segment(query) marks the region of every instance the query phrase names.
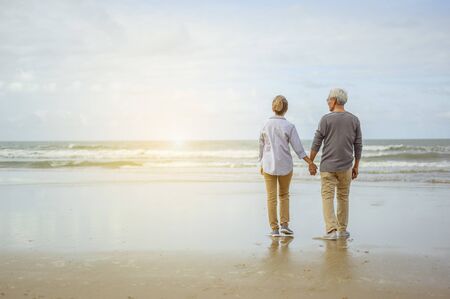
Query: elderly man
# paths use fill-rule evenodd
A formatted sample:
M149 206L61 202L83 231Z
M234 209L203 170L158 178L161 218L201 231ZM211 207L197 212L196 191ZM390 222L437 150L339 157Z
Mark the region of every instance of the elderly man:
M323 116L316 131L310 154L310 160L314 160L323 142L323 147L320 165L321 185L321 189L323 208L323 213L326 226L326 233L323 239L334 240L338 238L348 238L350 235L347 230L349 203L349 192L351 180L357 178L362 149L362 137L359 119L354 115L344 109L347 99L347 93L342 89L337 88L331 90L327 99L328 107L331 112ZM337 189L337 215L335 215L334 206L334 198ZM315 176L316 172L315 169L311 168L310 173Z

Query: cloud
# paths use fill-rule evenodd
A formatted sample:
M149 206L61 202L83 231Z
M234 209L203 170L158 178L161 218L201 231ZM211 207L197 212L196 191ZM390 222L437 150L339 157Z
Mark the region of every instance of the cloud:
M54 82L50 82L48 83L47 83L42 86L42 90L45 92L49 92L51 93L55 92L57 88L57 84Z
M30 81L34 79L34 76L32 71L27 71L21 70L18 75L19 80L24 81Z
M48 121L49 113L48 111L44 110L38 110L33 112L32 116L37 117L35 118L39 120L39 122L44 123Z
M442 96L450 96L450 85L449 83L446 87L445 84L441 84L438 86L434 86L426 88L424 92L427 94Z
M9 83L9 90L13 92L15 92L23 90L23 84L20 82L14 81Z
M441 118L447 119L450 120L450 111L446 111L446 112L439 113L437 116Z
M18 135L29 136L26 127L34 124L32 119L50 124L45 132L49 138L67 125L67 135L97 138L104 136L104 132L121 139L130 132L143 138L162 138L165 130L147 129L162 124L168 127L183 127L192 138L217 138L217 130L224 137L246 138L253 135L260 123L270 112L270 101L276 93L283 93L290 99L292 119L309 130L315 127L318 119L326 110L323 100L331 87L341 86L350 90L351 108L372 122L384 114L395 128L395 117L409 112L414 123L425 119L401 104L408 98L420 102L428 89L427 102L431 105L438 102L445 111L449 104L441 100L448 95L450 60L450 18L438 7L432 9L420 3L396 2L388 7L370 0L364 6L351 2L342 3L324 2L281 3L277 4L233 2L221 3L157 3L146 1L125 4L118 1L50 1L12 1L1 3L0 16L0 118L13 117L9 114L22 115L23 131L17 131L11 122L0 133L15 131ZM433 107L423 107L424 115L436 115ZM413 89L420 90L421 98L416 95ZM417 20L417 12L426 17ZM233 126L225 124L234 118ZM85 131L75 126L86 126ZM70 116L60 111L70 111Z

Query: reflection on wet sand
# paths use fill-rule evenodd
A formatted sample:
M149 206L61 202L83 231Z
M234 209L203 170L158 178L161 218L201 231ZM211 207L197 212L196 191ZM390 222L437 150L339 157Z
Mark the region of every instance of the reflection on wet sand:
M298 250L289 245L293 242L294 238L278 237L271 237L268 245L266 254L262 260L260 265L267 279L281 281L294 278L303 279L303 286L312 291L317 290L324 291L334 289L343 282L351 280L352 276L351 266L357 263L353 263L351 255L348 249L348 241L344 239L333 241L322 240L318 248L324 248L323 252L318 252L317 255L303 255L302 250ZM298 286L302 283L297 282Z
M270 275L275 274L279 278L285 275L290 272L290 270L294 264L294 262L291 258L291 254L290 250L289 245L294 239L293 237L270 237L270 239L267 254L265 254L261 261L262 274Z
M289 252L289 244L295 239L292 237L269 237L271 238L271 242L269 248L269 257L272 259L280 260L285 260L288 258Z
M323 241L324 247L323 257L321 260L319 268L319 277L325 288L332 286L347 280L350 280L352 276L351 275L351 255L348 250L348 241L345 239L339 239L334 241Z

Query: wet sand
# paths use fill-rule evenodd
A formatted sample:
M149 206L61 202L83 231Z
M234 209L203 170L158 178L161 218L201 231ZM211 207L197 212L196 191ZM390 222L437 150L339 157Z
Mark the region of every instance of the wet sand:
M279 244L279 241L269 241L269 245L265 248L265 252L232 252L212 253L183 251L179 252L150 251L146 252L111 252L76 254L25 253L5 254L0 255L0 293L3 298L220 298L224 297L239 298L448 298L450 294L448 261L433 257L392 254L380 254L347 248L346 242L324 242L314 251L304 251L298 248L290 248L289 244Z
M348 241L321 241L311 239L323 233L318 182L295 182L291 191L291 227L297 232L294 239L268 237L263 183L212 182L116 183L99 184L13 184L0 186L0 298L307 298L450 298L450 243L449 236L450 189L444 186L414 186L410 185L354 184L351 195L350 230L353 237Z

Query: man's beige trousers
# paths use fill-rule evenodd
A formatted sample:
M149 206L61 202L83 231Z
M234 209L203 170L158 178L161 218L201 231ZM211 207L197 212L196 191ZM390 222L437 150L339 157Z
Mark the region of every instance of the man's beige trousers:
M268 174L264 172L264 177L266 186L267 194L267 200L269 221L271 229L275 230L279 229L277 213L277 190L279 185L280 212L280 221L281 225L288 225L289 219L289 188L292 176L292 170L289 174L282 176L277 176Z
M323 212L327 233L337 230L338 231L345 231L348 223L349 205L349 195L350 185L352 178L352 169L350 168L349 170L337 172L321 172L321 189L323 208ZM337 214L335 214L334 205L334 201L335 193L337 193Z

